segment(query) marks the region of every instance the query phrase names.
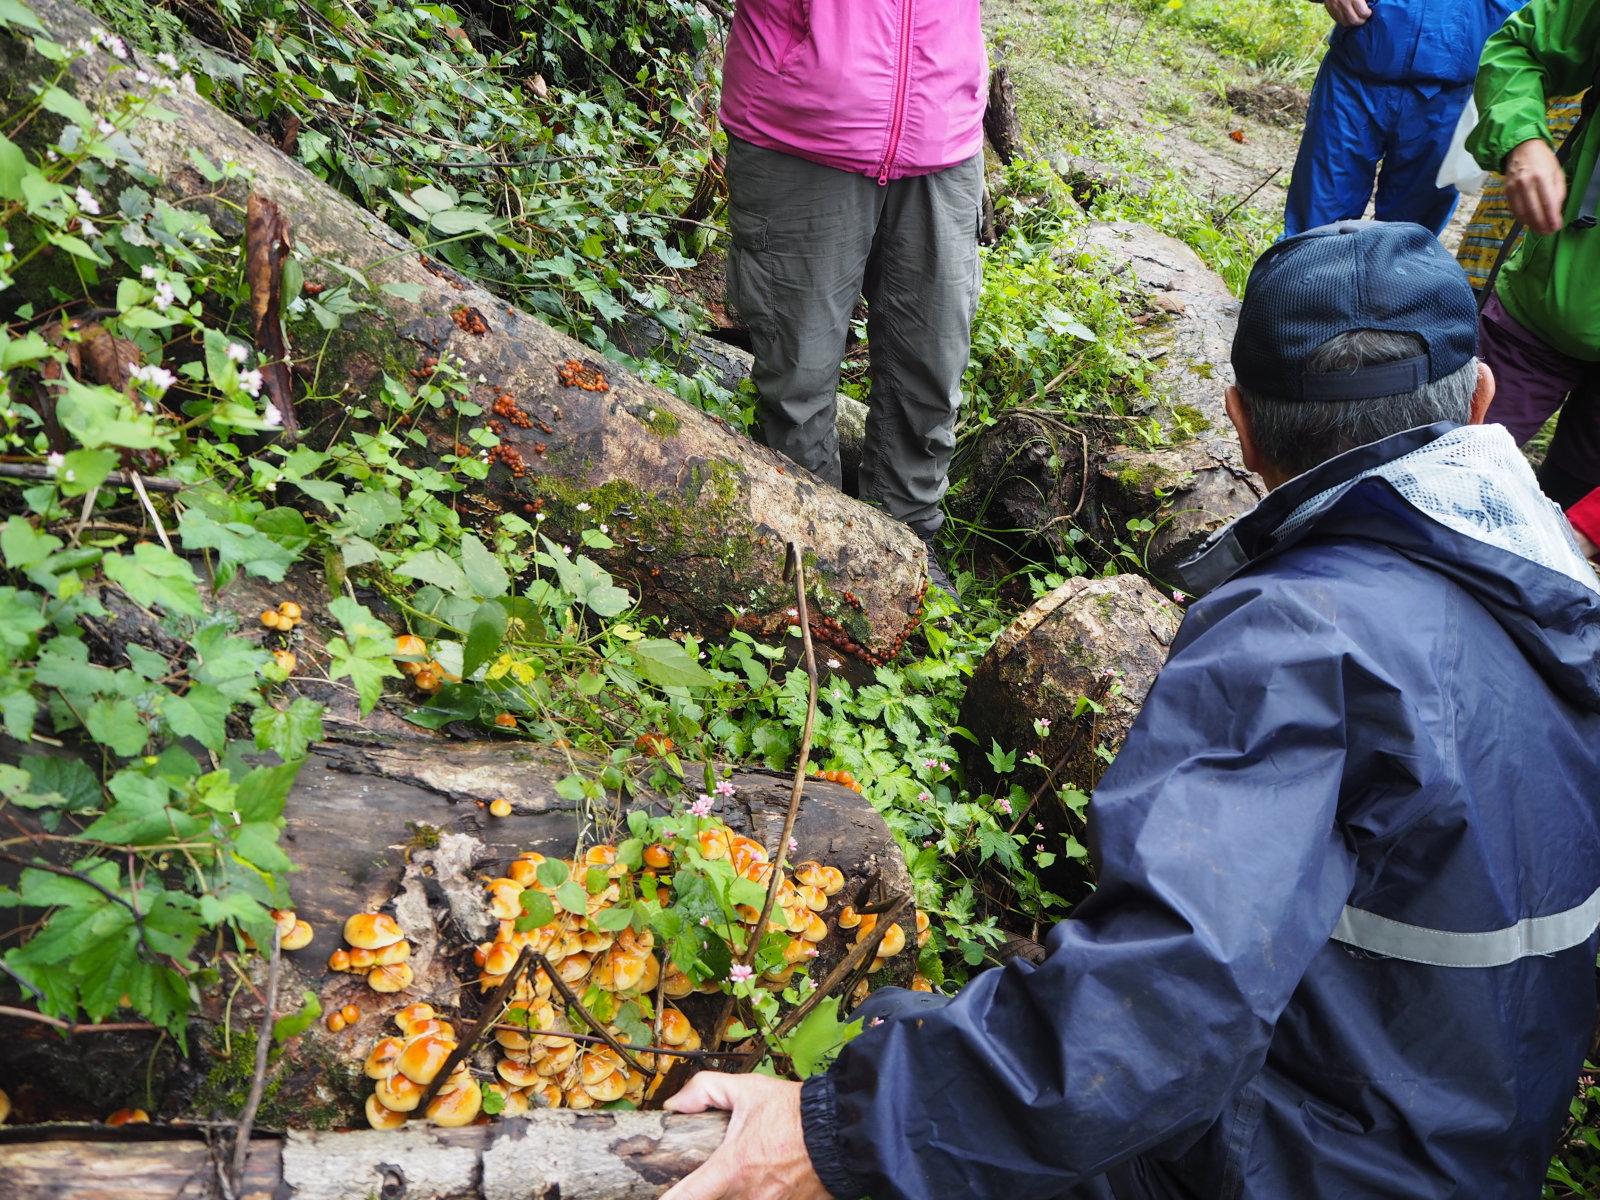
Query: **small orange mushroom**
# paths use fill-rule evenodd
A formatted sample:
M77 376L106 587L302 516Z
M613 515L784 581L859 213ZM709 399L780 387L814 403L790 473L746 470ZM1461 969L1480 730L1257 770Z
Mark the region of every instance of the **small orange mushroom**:
M362 912L353 915L346 921L343 932L345 940L353 947L370 950L377 950L401 941L405 935L395 919L380 913Z
M128 1124L149 1123L149 1117L146 1111L141 1108L123 1108L115 1111L106 1117L105 1122L108 1126L120 1126Z
M413 982L414 975L409 963L402 962L397 964L378 966L373 967L367 977L368 985L375 991L382 993L395 993L403 990Z
M493 800L488 807L490 815L497 818L506 818L512 814L513 806L509 799L502 796Z
M390 1131L403 1127L407 1120L406 1113L391 1109L384 1105L375 1092L366 1098L365 1107L366 1115L371 1128L382 1131Z
M296 919L293 924L289 933L280 936L280 945L282 949L290 951L302 949L313 940L313 930L310 924L303 920Z

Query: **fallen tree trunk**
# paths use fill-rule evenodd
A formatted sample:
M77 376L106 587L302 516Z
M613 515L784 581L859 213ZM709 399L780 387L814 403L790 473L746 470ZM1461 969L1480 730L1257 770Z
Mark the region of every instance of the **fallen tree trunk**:
M393 1132L299 1133L253 1141L237 1200L414 1200L650 1200L701 1164L720 1144L728 1122L725 1114L672 1115L634 1112L580 1113L545 1111L495 1125L452 1129L408 1128ZM224 1192L217 1146L199 1138L116 1136L106 1130L8 1129L0 1139L0 1195L16 1200L203 1200Z
M364 309L326 332L307 314L289 321L290 347L317 348L317 377L344 381L346 393L377 409L384 379L426 375L447 359L470 385L477 417L446 410L417 420L433 460L460 452L470 430L482 429L498 436L487 482L462 494L462 518L482 528L506 512L540 511L549 537L574 540L587 525L606 521L617 544L593 556L674 626L707 635L726 633L733 608L748 610L743 629L783 639L792 597L782 578L786 544L797 541L806 555L819 618L832 618L842 630L832 646L861 672L896 655L917 619L926 582L924 548L915 534L876 510L852 501L781 456L731 432L697 409L607 363L594 362L588 349L442 266L194 94L160 97L177 121L139 120L128 133L150 170L158 198L205 214L224 237L239 237L248 193L267 199L282 212L308 281L332 293L345 286ZM98 51L75 60L62 83L94 111L146 86ZM18 88L54 75L58 65L39 56L25 39L0 33L0 72ZM40 0L32 6L53 37L67 45L92 34L94 22L68 0ZM342 400L306 405L298 422L307 441L325 440L351 419ZM203 177L196 162L237 163L243 172L215 182ZM20 132L23 140L47 136L43 121ZM22 278L17 301L48 299L29 296Z

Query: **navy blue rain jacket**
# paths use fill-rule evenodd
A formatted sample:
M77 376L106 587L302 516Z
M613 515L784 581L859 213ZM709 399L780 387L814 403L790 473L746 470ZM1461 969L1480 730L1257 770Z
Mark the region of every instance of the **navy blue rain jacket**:
M1460 84L1473 81L1483 44L1521 4L1521 0L1372 0L1370 19L1358 26L1335 25L1329 39L1329 57L1344 64L1354 74L1383 82L1422 84Z
M1317 1200L1323 1197L1537 1197L1595 1021L1600 856L1600 596L1557 571L1452 531L1418 511L1381 477L1359 481L1298 532L1274 542L1273 532L1300 501L1452 431L1444 425L1411 431L1350 452L1279 488L1193 565L1226 580L1190 608L1167 663L1090 809L1100 889L1052 931L1042 966L1016 962L980 975L946 1006L867 1029L801 1091L807 1146L821 1180L836 1196L899 1200L1090 1195ZM1072 1190L1112 1168L1113 1190ZM1365 940L1414 959L1356 948Z

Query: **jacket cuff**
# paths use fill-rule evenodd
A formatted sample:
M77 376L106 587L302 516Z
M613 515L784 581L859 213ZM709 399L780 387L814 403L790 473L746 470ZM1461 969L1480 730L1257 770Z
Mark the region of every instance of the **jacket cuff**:
M801 1096L801 1115L805 1145L814 1170L822 1184L836 1200L855 1200L866 1195L867 1189L864 1183L845 1166L840 1142L836 1098L833 1083L828 1074L818 1074L803 1080Z
M1600 489L1596 489L1568 509L1566 514L1570 523L1592 542L1600 546Z

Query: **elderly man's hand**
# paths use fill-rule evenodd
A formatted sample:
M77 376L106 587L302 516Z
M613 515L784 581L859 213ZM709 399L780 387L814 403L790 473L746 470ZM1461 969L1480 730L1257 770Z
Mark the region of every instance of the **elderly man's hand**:
M664 1105L670 1112L695 1113L711 1108L730 1111L732 1117L723 1143L703 1165L668 1190L660 1200L828 1200L829 1195L814 1172L805 1146L800 1111L800 1084L761 1076L702 1072Z
M1339 24L1345 26L1358 26L1363 24L1371 17L1371 9L1365 0L1324 0L1324 5L1332 18Z
M1566 179L1554 152L1543 139L1533 138L1514 147L1505 158L1505 195L1512 215L1536 233L1549 234L1557 233L1563 226L1563 209L1567 194Z

